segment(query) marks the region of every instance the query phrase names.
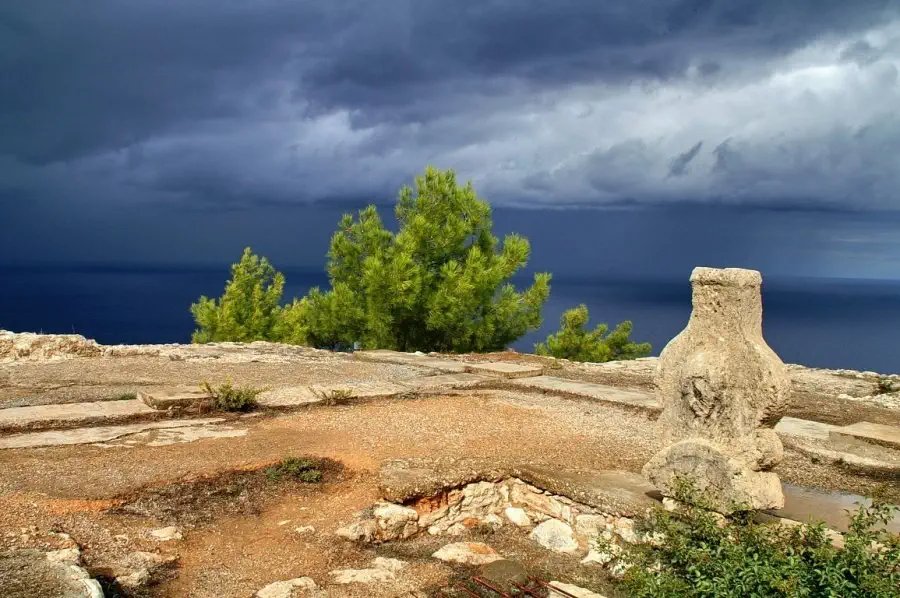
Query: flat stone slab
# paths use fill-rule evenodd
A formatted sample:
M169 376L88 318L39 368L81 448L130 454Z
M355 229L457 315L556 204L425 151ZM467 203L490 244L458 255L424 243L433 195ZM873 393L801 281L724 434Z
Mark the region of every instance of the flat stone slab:
M87 444L107 442L121 437L152 430L169 429L187 427L200 427L225 421L224 418L209 418L207 419L176 420L142 423L118 426L106 426L36 432L17 434L0 438L0 449L27 448Z
M201 406L212 403L213 399L212 395L205 391L197 389L184 388L186 389L173 389L153 392L141 391L137 393L137 398L152 408L159 410L167 410L175 408L181 409Z
M806 439L827 441L831 431L839 427L829 424L790 417L783 417L774 428L776 432L781 436L789 436Z
M449 390L475 388L493 380L491 377L476 374L464 373L456 373L452 374L444 374L403 380L404 384L416 390Z
M354 351L355 358L366 361L410 365L429 368L446 373L463 373L467 371L465 363L422 354L400 352L389 350Z
M785 498L784 508L767 512L772 515L805 523L809 521L821 521L830 527L842 532L847 532L850 514L846 511L855 512L860 504L871 505L871 500L858 495L836 491L829 491L788 484L782 484ZM895 513L893 520L886 527L887 531L900 534L900 514Z
M445 459L410 458L386 460L382 465L379 474L379 490L382 497L389 502L402 504L418 498L433 497L446 490L481 481L497 482L505 478L517 478L541 489L614 514L631 517L642 513L648 508L659 504L660 494L640 474L621 471L574 470L548 465L499 462L495 459Z
M860 422L848 426L832 429L829 436L833 440L844 441L849 440L900 450L900 428L893 426L878 424L867 422Z
M543 372L543 367L538 365L528 365L506 362L485 362L481 363L466 363L466 371L472 373L480 374L507 379L512 379L528 377L542 376Z
M159 416L159 412L138 399L46 405L0 409L0 431L17 431L94 424L100 422L115 422L142 417Z
M313 395L322 400L336 392L345 391L350 393L349 400L368 400L392 398L410 392L410 387L400 383L388 382L362 382L358 383L317 385L311 385L309 388Z
M309 386L291 386L289 387L283 387L266 391L257 396L257 402L260 406L268 408L281 408L307 405L322 402L322 398L314 393Z
M621 389L615 387L548 376L513 379L508 383L517 387L573 397L584 398L637 408L648 411L659 412L661 408L653 393Z

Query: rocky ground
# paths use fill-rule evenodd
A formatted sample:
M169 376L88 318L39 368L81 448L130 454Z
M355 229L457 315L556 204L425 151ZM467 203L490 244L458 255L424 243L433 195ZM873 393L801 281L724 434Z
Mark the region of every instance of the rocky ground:
M84 568L105 585L106 595L185 596L250 596L271 582L309 577L329 596L409 596L412 591L434 590L472 572L463 566L441 562L429 556L446 542L469 539L488 542L498 553L528 566L529 573L597 589L612 597L616 592L603 571L542 549L509 525L497 531L469 530L462 538L424 537L400 543L366 547L336 538L333 532L378 499L377 469L384 459L414 457L461 457L509 459L578 468L638 471L659 448L654 413L602 403L497 387L318 407L287 413L260 412L228 419L228 426L241 434L160 442L161 430L94 444L0 450L0 551L30 548L47 551L79 546ZM118 399L124 393L233 379L235 383L272 388L320 383L396 381L424 373L418 365L359 361L351 356L271 344L237 345L78 348L86 357L65 358L52 348L15 355L7 342L6 364L0 364L0 407ZM864 421L900 425L893 394L878 394L879 375L793 368L795 395L791 415L837 425ZM873 478L790 449L777 471L785 482L868 495L879 485L900 500L900 486L896 477ZM639 390L651 389L654 360L588 366L507 353L452 358L465 361L492 360L541 362L553 376ZM323 459L324 481L314 484L269 479L261 469L290 455ZM333 570L369 567L375 557L396 558L408 563L383 582L338 584ZM146 574L139 590L120 589L110 580Z

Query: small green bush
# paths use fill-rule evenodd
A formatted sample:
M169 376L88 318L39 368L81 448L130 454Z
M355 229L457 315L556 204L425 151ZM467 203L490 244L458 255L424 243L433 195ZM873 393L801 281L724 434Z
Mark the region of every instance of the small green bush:
M248 387L235 387L231 381L230 381L213 388L208 382L201 383L201 389L210 394L213 398L215 409L223 411L247 411L253 409L256 405L256 397L263 392L263 389Z
M285 478L292 479L307 483L314 483L319 482L322 478L322 472L318 467L317 463L309 459L290 457L285 459L276 465L269 467L264 470L268 478L273 481L278 481Z
M137 400L137 394L133 392L126 392L120 394L116 396L114 400Z
M788 526L777 523L758 523L751 512L737 514L722 526L721 518L702 508L686 504L672 513L660 508L638 524L637 529L664 541L622 547L621 562L631 564L622 582L628 595L640 598L677 596L711 598L782 597L896 598L900 593L900 538L876 527L890 520L897 508L875 499L870 507L861 506L852 517L843 549L834 547L823 524ZM687 491L679 497L684 502L703 503L693 499Z
M549 335L544 343L535 344L535 352L540 355L585 362L605 362L615 360L633 359L648 356L652 346L648 343L635 343L629 339L633 324L629 321L623 321L607 334L609 327L602 323L589 333L585 328L589 320L588 308L584 304L563 313L560 322L561 328L557 333Z

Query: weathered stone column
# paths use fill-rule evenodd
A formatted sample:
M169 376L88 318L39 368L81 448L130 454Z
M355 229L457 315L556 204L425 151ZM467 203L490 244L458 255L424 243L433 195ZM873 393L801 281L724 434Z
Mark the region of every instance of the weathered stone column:
M791 384L786 367L762 338L761 274L754 270L695 268L691 276L693 310L687 327L666 346L660 357L657 375L658 397L663 408L659 421L665 440L672 444L652 458L644 468L644 475L666 494L672 495L676 477L686 477L724 514L740 508L766 509L783 507L783 496L778 475L766 471L778 463L783 455L782 444L772 428L782 415L789 399Z

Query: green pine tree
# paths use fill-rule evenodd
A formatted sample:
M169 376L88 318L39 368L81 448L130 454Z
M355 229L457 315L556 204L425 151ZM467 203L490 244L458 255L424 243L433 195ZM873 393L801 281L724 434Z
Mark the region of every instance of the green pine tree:
M535 349L536 354L585 362L602 362L631 359L648 356L652 346L648 343L635 343L629 339L632 329L632 321L623 321L607 334L609 327L602 323L589 333L585 328L589 320L589 314L586 305L582 304L575 308L565 311L561 318L561 329L556 333L549 335L545 342L536 344Z
M241 260L231 267L231 279L227 281L223 295L217 300L202 296L190 308L197 326L192 336L192 342L197 343L226 341L247 342L258 340L270 340L275 337L274 329L280 322L281 310L280 305L285 281L283 275L275 270L265 257L256 256L249 247L244 250Z
M345 213L331 241L327 268L332 290L313 289L308 296L285 309L283 320L277 331L281 339L304 339L315 347L346 348L358 343L367 348L383 348L410 351L483 352L505 348L509 343L541 325L541 308L549 296L549 273L535 274L533 286L520 293L507 281L526 264L531 249L526 238L509 234L501 244L493 234L490 204L478 198L471 183L459 187L453 172L428 167L424 175L416 178L415 188L403 187L395 211L400 229L395 235L385 228L374 206L361 210L356 218Z

